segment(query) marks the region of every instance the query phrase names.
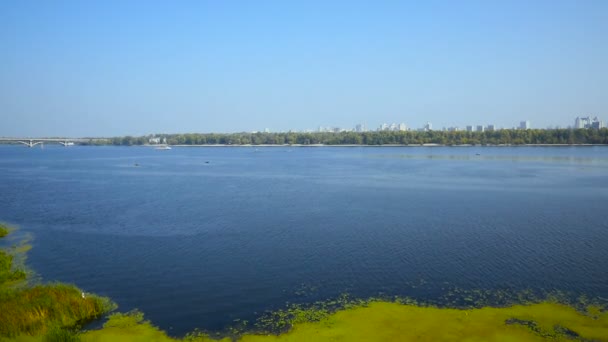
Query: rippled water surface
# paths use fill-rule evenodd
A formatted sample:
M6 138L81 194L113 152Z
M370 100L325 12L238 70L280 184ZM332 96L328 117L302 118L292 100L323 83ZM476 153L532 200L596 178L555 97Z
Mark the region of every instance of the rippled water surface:
M221 329L237 318L253 319L263 311L282 307L288 302L308 302L335 297L345 292L362 297L384 294L425 296L419 291L412 294L411 283L424 283L429 290L446 285L467 289L559 289L608 298L608 147L360 147L176 148L164 152L144 147L60 147L30 148L0 145L0 218L35 236L27 262L44 279L74 283L88 291L112 297L123 311L139 307L153 322L176 336L196 328Z

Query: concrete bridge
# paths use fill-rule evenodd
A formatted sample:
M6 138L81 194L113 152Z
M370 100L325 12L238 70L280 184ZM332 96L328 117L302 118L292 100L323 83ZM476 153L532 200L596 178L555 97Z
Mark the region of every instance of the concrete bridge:
M11 142L20 143L25 145L31 148L37 145L45 143L45 142L62 144L64 146L71 146L75 144L73 143L80 142L87 142L91 139L75 138L0 138L0 142Z

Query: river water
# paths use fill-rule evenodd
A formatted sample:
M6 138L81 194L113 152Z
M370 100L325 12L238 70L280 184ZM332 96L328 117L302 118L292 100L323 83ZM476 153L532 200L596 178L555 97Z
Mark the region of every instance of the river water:
M265 311L284 307L288 303L303 303L334 298L346 292L358 298L382 294L424 296L444 286L466 289L555 289L608 298L608 147L223 147L177 148L161 151L145 147L45 147L0 146L0 219L34 236L27 263L44 280L74 283L87 291L109 296L125 311L138 307L154 324L176 336L198 328L220 330L238 319L254 319ZM425 284L414 291L411 284Z

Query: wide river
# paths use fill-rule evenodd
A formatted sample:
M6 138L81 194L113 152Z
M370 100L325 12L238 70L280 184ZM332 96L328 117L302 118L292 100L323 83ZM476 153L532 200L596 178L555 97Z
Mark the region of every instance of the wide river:
M0 219L33 236L27 264L45 281L71 282L88 291L111 297L125 311L139 307L153 323L175 336L198 328L220 330L237 319L253 319L265 311L284 307L288 303L333 299L344 292L356 297L395 295L432 296L442 288L481 289L555 289L608 298L608 147L227 147L175 148L163 151L145 147L46 147L0 146Z

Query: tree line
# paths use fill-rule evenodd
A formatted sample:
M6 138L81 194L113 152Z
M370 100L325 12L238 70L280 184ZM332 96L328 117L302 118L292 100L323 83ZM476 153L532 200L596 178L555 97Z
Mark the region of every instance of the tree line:
M327 133L320 132L306 133L295 132L275 133L199 133L177 134L159 134L153 135L171 145L212 145L216 144L229 145L278 145L289 144L312 145L316 144L333 145L386 145L390 144L403 145L437 144L446 145L495 145L506 144L511 145L534 144L608 144L608 129L564 129L542 130L537 129L523 130L514 130L510 129L481 132L455 131L383 131ZM152 135L135 137L131 136L117 137L106 140L107 144L128 146L149 144Z

